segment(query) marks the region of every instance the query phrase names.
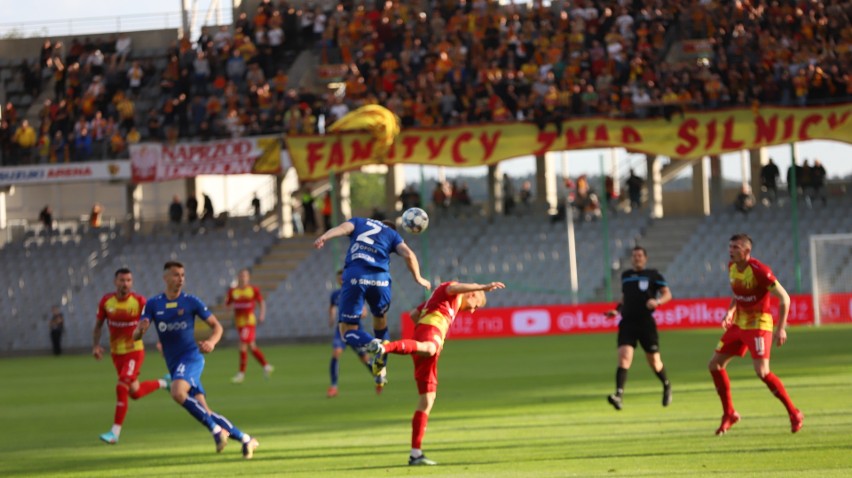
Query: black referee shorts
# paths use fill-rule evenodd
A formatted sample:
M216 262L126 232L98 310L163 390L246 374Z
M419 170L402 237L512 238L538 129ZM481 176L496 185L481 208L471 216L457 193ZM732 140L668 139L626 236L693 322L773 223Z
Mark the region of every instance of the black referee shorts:
M618 346L628 345L635 349L638 341L646 353L654 353L659 352L659 339L656 324L652 316L651 318L631 319L622 318L619 324L618 331Z

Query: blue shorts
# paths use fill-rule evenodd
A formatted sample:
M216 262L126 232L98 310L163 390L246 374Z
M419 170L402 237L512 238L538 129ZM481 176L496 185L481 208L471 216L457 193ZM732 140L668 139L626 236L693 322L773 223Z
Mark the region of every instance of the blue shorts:
M334 334L332 344L333 349L343 349L346 347L346 343L342 338L340 334L340 328L337 326L335 326Z
M182 356L168 365L172 380L182 380L186 381L190 384L191 388L188 396L193 397L198 394L207 395L201 383L201 375L203 371L205 362L204 358L198 353L190 353Z
M366 273L359 271L345 271L343 277L343 282L338 300L338 321L350 324L360 323L365 299L373 316L382 317L387 313L391 302L391 281L390 274L386 272L372 273Z
M340 327L336 325L333 337L332 346L333 349L344 349L348 346L343 339L340 334ZM363 355L363 351L355 350L359 355ZM358 326L358 330L362 330L363 328L359 322Z

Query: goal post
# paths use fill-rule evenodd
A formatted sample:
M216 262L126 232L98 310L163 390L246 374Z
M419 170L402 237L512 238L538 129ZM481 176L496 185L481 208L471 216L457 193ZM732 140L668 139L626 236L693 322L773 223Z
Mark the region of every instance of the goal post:
M840 233L836 234L819 234L810 236L810 256L812 305L814 316L814 324L818 326L824 323L847 322L852 321L852 267L852 233Z

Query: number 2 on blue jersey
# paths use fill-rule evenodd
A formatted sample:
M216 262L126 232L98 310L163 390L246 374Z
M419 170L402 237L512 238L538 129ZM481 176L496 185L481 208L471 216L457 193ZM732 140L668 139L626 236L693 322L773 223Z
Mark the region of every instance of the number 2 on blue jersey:
M382 228L382 226L378 224L374 224L366 223L371 229L360 234L356 237L356 241L363 242L370 245L372 245L376 242L370 237L380 232Z

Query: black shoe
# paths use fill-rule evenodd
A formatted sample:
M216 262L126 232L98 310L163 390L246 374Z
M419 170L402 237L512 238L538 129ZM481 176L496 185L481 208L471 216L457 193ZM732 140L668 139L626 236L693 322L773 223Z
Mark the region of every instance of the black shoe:
M612 394L607 397L607 400L615 409L620 411L622 408L622 397L614 394Z
M664 386L662 401L662 406L667 407L672 401L672 389L670 384Z

